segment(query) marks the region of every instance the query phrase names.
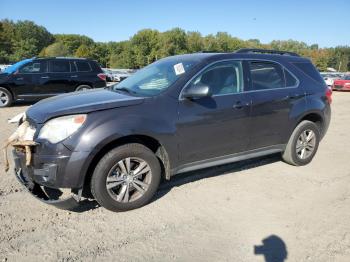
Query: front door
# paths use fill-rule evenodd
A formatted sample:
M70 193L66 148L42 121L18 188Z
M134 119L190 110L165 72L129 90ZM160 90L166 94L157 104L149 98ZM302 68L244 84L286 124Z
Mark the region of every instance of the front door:
M46 72L47 68L46 65L47 65L45 61L35 60L23 66L15 73L12 76L13 89L17 99L35 100L40 98L40 94L38 93L37 86L37 80L42 74Z
M244 81L242 65L241 61L227 61L217 63L202 72L191 81L188 86L205 85L209 86L211 96L203 98L190 100L186 99L180 97L179 106L179 120L177 128L178 132L180 154L179 159L181 164L185 164L227 155L244 151L247 147L249 142L250 106L250 99L249 94L242 93L244 86Z

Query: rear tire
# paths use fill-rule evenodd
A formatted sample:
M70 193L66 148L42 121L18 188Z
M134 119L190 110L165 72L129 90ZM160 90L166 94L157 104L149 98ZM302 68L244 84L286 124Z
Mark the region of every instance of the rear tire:
M87 85L81 85L77 87L75 91L84 91L92 89L91 86Z
M6 88L0 87L0 107L8 107L12 105L13 101L13 99L12 95Z
M302 166L307 164L311 162L318 149L320 138L320 132L318 126L314 122L304 120L304 121L300 122L293 132L289 140L285 150L282 155L283 160L288 163L292 165L298 166Z
M142 207L150 202L157 190L160 182L161 174L161 167L158 159L152 151L146 147L140 144L133 143L124 145L116 148L110 151L100 160L95 169L91 179L91 193L100 205L112 211L125 211Z

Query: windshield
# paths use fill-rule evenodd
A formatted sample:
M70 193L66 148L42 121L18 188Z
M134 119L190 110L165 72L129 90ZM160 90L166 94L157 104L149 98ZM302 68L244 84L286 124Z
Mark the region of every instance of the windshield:
M141 96L154 96L160 93L168 88L179 79L189 71L192 66L196 65L199 61L198 57L197 59L192 56L176 56L162 59L138 71L134 74L111 88L115 91L119 91L118 90Z
M4 72L10 74L18 70L21 66L26 64L32 61L34 59L26 59L21 61L20 61L8 67L4 70Z

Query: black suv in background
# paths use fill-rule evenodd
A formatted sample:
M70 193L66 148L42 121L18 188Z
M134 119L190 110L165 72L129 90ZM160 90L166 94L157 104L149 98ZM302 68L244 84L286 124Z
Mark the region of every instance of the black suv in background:
M307 165L312 160L329 125L331 116L331 91L310 61L295 54L286 52L248 49L232 53L203 53L175 56L162 59L140 70L122 82L107 89L101 89L63 95L43 100L28 109L19 128L28 142L31 138L33 145L31 163L23 150L14 150L15 170L17 178L36 196L56 206L67 207L90 191L99 204L113 211L122 211L137 208L148 203L156 192L162 176L167 180L174 174L280 152L284 161L295 166ZM74 197L69 200L58 199L63 188L71 189Z
M106 87L106 76L98 64L94 61L88 59L72 58L63 58L55 57L53 58L36 58L23 60L5 69L0 75L0 107L10 106L14 101L35 101L52 96L73 91L79 91L88 89Z

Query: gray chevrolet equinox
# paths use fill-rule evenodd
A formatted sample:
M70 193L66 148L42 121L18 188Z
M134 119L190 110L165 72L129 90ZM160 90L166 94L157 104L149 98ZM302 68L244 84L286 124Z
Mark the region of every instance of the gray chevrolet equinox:
M26 139L19 137L13 152L16 176L31 193L43 201L61 208L71 208L85 197L93 197L102 206L113 211L123 211L138 208L150 202L156 192L162 177L169 179L176 174L280 152L284 162L297 166L306 165L312 160L329 125L331 114L331 92L316 69L309 60L294 53L269 50L244 49L233 53L200 53L164 58L144 68L120 83L111 87L62 95L42 100L28 109L20 122L20 128L25 129ZM30 146L20 146L24 140L31 142Z

